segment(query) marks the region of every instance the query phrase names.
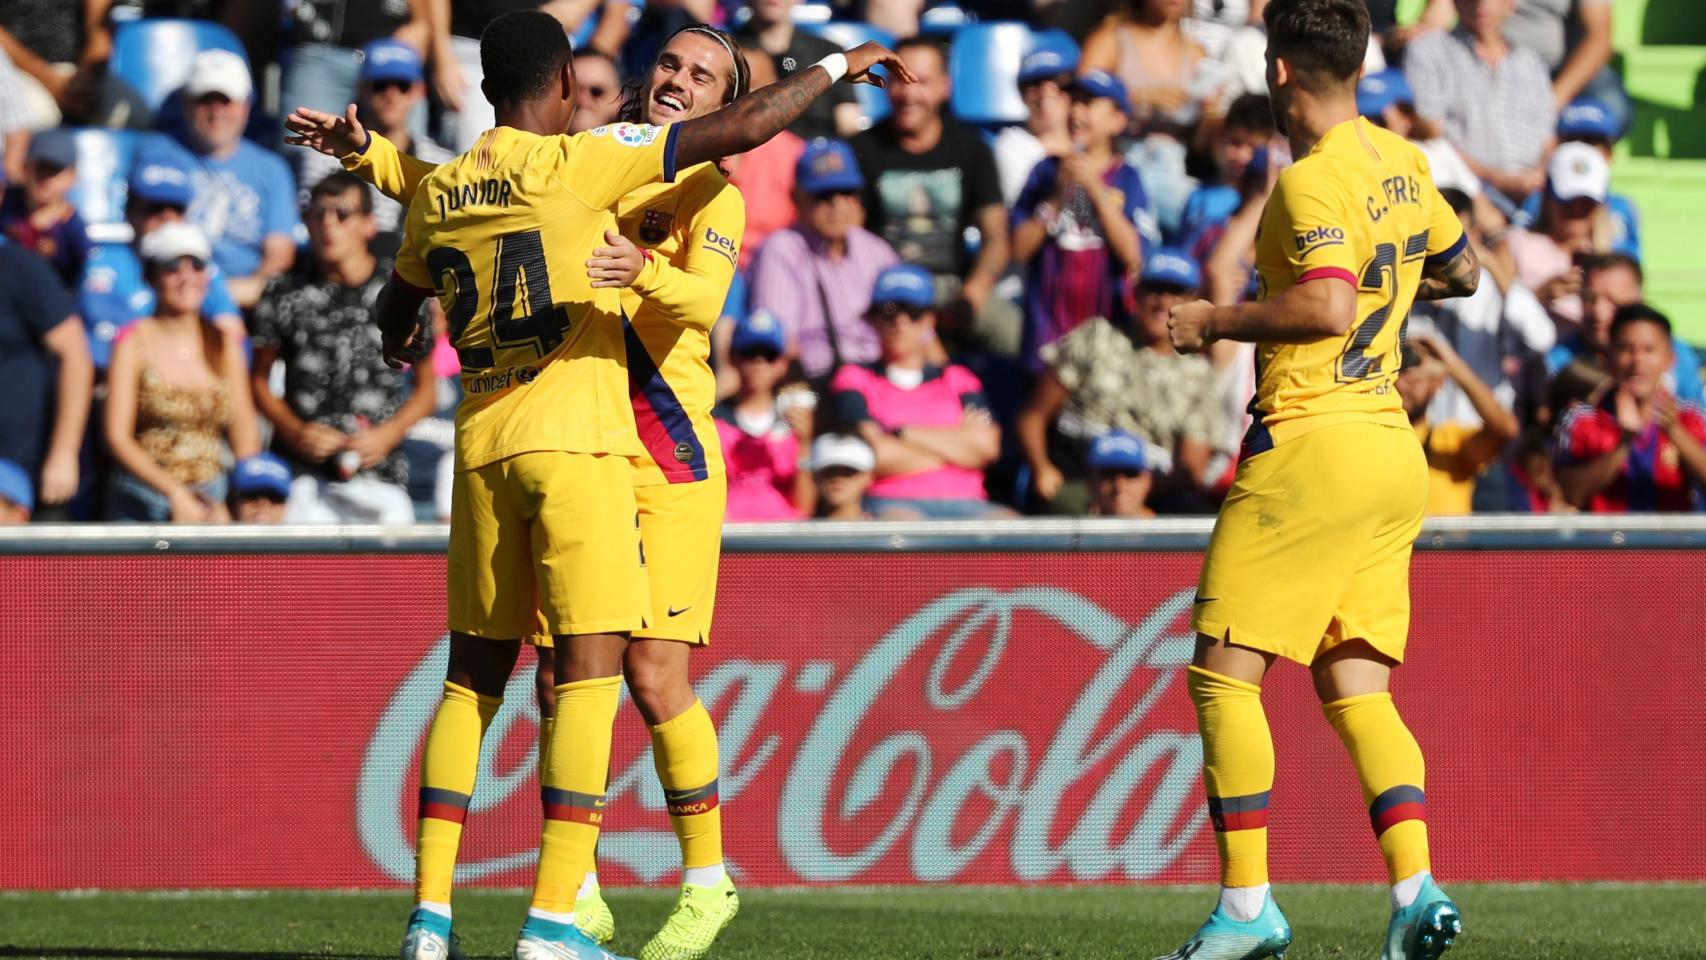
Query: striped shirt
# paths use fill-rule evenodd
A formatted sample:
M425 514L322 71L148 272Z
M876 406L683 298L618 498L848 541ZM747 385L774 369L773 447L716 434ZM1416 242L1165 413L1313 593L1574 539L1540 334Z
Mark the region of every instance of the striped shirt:
M826 241L795 226L770 235L756 258L751 279L751 308L765 308L780 320L808 378L827 376L836 365L826 328L824 304L831 310L840 362L846 364L874 363L881 354L876 332L863 320L878 273L900 259L887 241L858 226L848 232L845 255L838 260L829 258Z
M1556 122L1550 75L1540 55L1512 44L1501 61L1490 65L1476 54L1474 38L1460 28L1427 34L1412 41L1406 56L1406 76L1415 94L1419 114L1443 122L1446 137L1467 156L1496 170L1528 169L1541 163Z

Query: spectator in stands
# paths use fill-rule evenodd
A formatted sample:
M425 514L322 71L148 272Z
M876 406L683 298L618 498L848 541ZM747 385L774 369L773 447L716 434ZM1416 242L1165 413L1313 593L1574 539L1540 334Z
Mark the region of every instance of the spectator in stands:
M229 510L233 520L240 523L277 524L285 522L286 506L292 483L291 470L285 462L271 453L262 452L237 462L231 473Z
M743 271L750 269L757 253L771 235L794 224L800 215L795 200L797 167L806 147L805 141L787 131L783 131L756 149L725 161L729 179L740 191L746 203L747 221L745 236L740 249L738 267ZM778 81L775 64L760 48L743 46L742 51L750 68L749 89L756 90Z
M1020 445L1031 468L1035 495L1055 513L1082 514L1088 510L1087 453L1096 436L1118 429L1146 441L1167 457L1170 466L1160 494L1202 490L1210 486L1209 463L1220 430L1215 371L1205 357L1180 355L1172 348L1167 326L1170 309L1194 297L1202 282L1196 263L1177 249L1163 248L1147 260L1135 293L1136 314L1129 326L1098 316L1041 352L1048 367L1018 423Z
M800 0L756 0L750 4L751 17L735 34L744 46L755 46L770 55L779 79L784 79L809 68L824 57L840 51L840 47L831 41L796 28L791 13ZM854 90L847 84L838 84L818 99L787 129L806 142L816 138L848 138L859 132L862 115Z
M786 404L778 388L789 372L785 328L775 316L757 309L736 325L730 345L731 358L741 381L736 394L713 410L724 452L729 485L727 519L732 522L785 521L803 519L812 499L810 477L801 468L802 452L810 448L815 404L802 398L810 395L792 391Z
M379 332L370 315L388 274L367 247L376 230L368 188L358 177L340 170L313 186L307 211L310 256L306 264L272 282L258 304L252 321L254 361L250 379L256 406L275 428L274 447L298 472L286 517L293 523L410 523L414 518L405 457L398 448L408 428L433 410L437 376L430 361L415 364L406 372L390 368L383 357ZM275 359L284 363L284 396L273 395L267 382Z
M981 473L999 456L1000 432L990 416L980 382L968 369L954 365L942 367L927 362L936 315L935 282L927 270L912 264L898 264L885 270L876 280L867 317L881 339L882 359L878 364L841 366L832 381L833 422L844 432L855 432L874 450L876 478L867 496L867 507L880 519L992 518L1012 515L1010 511L989 502Z
M935 277L937 302L946 304L946 332L959 342L976 338L986 344L1008 343L1006 353L1016 352L1019 319L1014 311L997 306L993 291L1009 260L1008 221L991 152L975 131L943 115L950 91L945 50L932 40L920 38L897 43L897 52L919 82L894 84L888 89L893 109L892 116L851 141L867 180L865 203L869 228L890 243L903 261L923 267ZM967 251L966 237L977 235L976 254Z
M361 2L346 0L296 0L286 6L290 48L284 60L282 103L285 113L302 106L339 115L355 98L361 77L365 48L376 41L391 38L406 43L415 51L425 52L430 42L429 5L418 0ZM308 154L296 153L293 160L301 162ZM314 180L307 171L303 169L303 180Z
M1619 309L1644 302L1644 275L1640 264L1631 257L1616 252L1587 258L1581 266L1582 282L1583 322L1576 332L1560 339L1545 355L1548 372L1558 376L1571 366L1592 368L1593 377L1577 377L1591 383L1608 375L1611 325ZM1706 405L1706 391L1701 378L1701 360L1696 350L1686 342L1678 340L1673 342L1674 364L1664 383L1665 388L1682 400Z
M179 151L152 149L146 146L137 155L128 176L126 219L135 237L131 244L104 243L93 247L77 287L77 308L87 329L91 355L98 372L107 370L115 341L134 321L153 315L156 304L154 288L145 281L142 261L136 250L142 239L163 224L183 221L193 196L192 171L180 160ZM233 337L248 337L241 313L217 265L208 265L208 290L202 306L204 319L219 326Z
M1556 328L1538 299L1516 276L1501 230L1490 234L1476 222L1471 200L1462 190L1447 188L1440 191L1464 224L1465 233L1482 266L1482 279L1473 296L1414 305L1410 330L1419 332L1427 321L1478 379L1490 385L1504 410L1517 408L1519 387L1535 394L1522 372L1529 358L1542 355L1556 344ZM1438 393L1426 413L1435 422L1457 421L1471 426L1482 422L1479 412L1467 393L1448 381ZM1525 395L1523 407L1532 407L1540 397Z
M360 122L371 132L382 135L396 144L399 151L435 165L453 158L452 151L423 136L415 136L410 129L410 117L426 98L425 73L419 56L411 46L389 37L371 42L361 52L360 81L355 94ZM375 252L384 257L394 256L401 244L404 209L400 203L383 195L376 187L370 187L376 226ZM305 207L309 202L309 188L343 167L337 158L312 150L292 150L299 175L299 203Z
M33 484L28 473L13 461L0 459L0 525L16 525L28 523L34 506L34 493Z
M1453 30L1427 33L1410 42L1404 64L1410 87L1416 92L1416 107L1422 116L1443 125L1446 138L1456 146L1474 174L1503 195L1507 203L1517 203L1544 184L1545 158L1557 111L1546 65L1536 52L1507 42L1503 30L1515 0L1456 0L1460 24Z
M1638 304L1621 308L1613 321L1610 338L1610 379L1595 401L1572 408L1559 425L1556 447L1557 477L1566 499L1578 508L1598 512L1667 511L1699 511L1706 508L1706 415L1698 405L1676 399L1662 384L1673 364L1670 321L1653 308Z
M252 86L247 66L240 56L223 50L204 50L195 56L184 92L188 131L184 144L176 145L181 159L193 172L193 199L187 216L209 236L214 257L236 302L245 309L254 305L268 280L290 269L295 257L294 231L299 226L295 182L286 163L276 154L242 137L249 117Z
M27 125L27 109L20 91L21 81L5 50L0 47L0 184L21 180L24 174L24 158L30 134Z
M1131 108L1122 85L1108 74L1093 71L1078 76L1072 85L1069 127L1075 150L1062 158L1044 158L1032 172L1013 211L1013 259L1028 266L1026 281L1026 322L1020 355L1026 372L1035 375L1043 369L1039 351L1094 316L1111 316L1129 276L1141 269L1144 240L1156 241L1146 213L1147 200L1141 176L1115 152L1115 140L1125 128Z
M200 228L183 222L163 224L142 239L140 250L148 281L155 289L157 305L153 316L136 322L115 345L108 377L105 423L106 441L118 468L109 485L108 519L147 522L214 522L228 519L224 446L239 460L259 452L259 439L240 343L201 319L212 247Z
M93 393L93 373L85 337L71 301L49 264L34 252L0 240L0 457L20 465L35 481L38 520L42 513L54 514L77 493L81 479L79 457Z
M1579 142L1593 147L1599 151L1609 165L1614 162L1614 146L1621 136L1621 129L1610 107L1596 100L1580 99L1566 106L1559 115L1556 134L1560 143ZM1639 216L1635 204L1629 197L1608 191L1606 205L1609 221L1611 250L1640 260ZM1542 190L1527 196L1521 209L1513 221L1522 226L1530 226L1538 219L1544 195Z
M611 56L596 49L576 50L573 59L576 82L577 106L568 132L572 134L587 131L616 121L625 94L616 62Z
M1089 482L1092 498L1089 512L1092 516L1126 518L1152 518L1156 514L1146 503L1153 486L1155 473L1165 460L1149 444L1125 432L1115 430L1102 434L1091 443L1088 455Z
M25 112L24 126L32 130L52 129L63 121L79 123L99 121L105 62L111 55L112 39L104 11L110 0L79 3L62 0L9 0L0 6L0 50L15 67L14 81Z
M1068 131L1069 91L1077 67L1078 53L1075 45L1062 49L1057 46L1041 46L1025 56L1021 62L1016 82L1028 113L1025 124L1005 127L996 136L992 150L998 170L1004 202L1010 207L1014 205L1036 165L1047 157L1062 157L1073 150L1073 140Z
M814 439L811 449L811 469L817 493L817 508L814 515L817 519L844 521L862 521L875 519L865 506L864 498L874 480L875 455L868 444L859 437L845 434L825 434Z
M7 187L0 203L0 231L14 242L47 258L66 286L74 286L81 274L91 246L85 224L70 200L70 193L76 181L76 147L69 131L56 129L38 133L31 138L27 151L24 177L20 183Z
M1245 93L1233 101L1211 139L1211 153L1215 177L1196 188L1185 202L1174 243L1200 261L1208 256L1226 224L1242 205L1245 179L1255 163L1264 171L1268 162L1267 149L1275 131L1272 107L1265 95Z
M817 139L806 146L795 173L798 223L771 236L754 262L751 285L751 305L754 310L764 310L780 320L806 377L815 380L828 377L843 363L871 363L881 356L877 333L861 320L878 274L899 260L887 242L861 226L866 214L860 199L866 183L852 150L844 141Z
M1609 168L1602 154L1583 143L1567 143L1555 150L1550 164L1539 215L1533 229L1512 229L1507 239L1519 279L1535 292L1559 326L1561 334L1575 331L1582 320L1581 288L1582 274L1578 260L1609 251L1612 230L1605 203L1609 190Z
M1516 417L1499 403L1492 390L1441 337L1410 332L1395 387L1425 453L1429 469L1428 515L1470 514L1476 478L1517 436L1519 427ZM1475 411L1476 421L1429 420L1428 407L1448 380L1467 396Z
M1554 105L1558 110L1585 93L1607 103L1620 124L1628 119L1629 102L1610 63L1612 55L1612 0L1516 0L1513 13L1504 30L1511 43L1537 52L1552 75Z
M1415 97L1404 72L1393 68L1379 73L1365 75L1357 86L1357 104L1359 113L1376 125L1384 127L1409 140L1424 153L1437 188L1458 190L1471 198L1480 197L1481 181L1451 142L1442 135L1438 123L1423 117L1417 112Z

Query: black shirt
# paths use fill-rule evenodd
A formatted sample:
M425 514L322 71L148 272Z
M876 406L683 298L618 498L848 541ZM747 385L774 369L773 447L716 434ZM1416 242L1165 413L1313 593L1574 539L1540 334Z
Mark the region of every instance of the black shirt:
M409 0L300 0L295 9L294 40L298 43L321 43L353 49L358 49L375 40L390 36L409 20Z
M885 121L851 140L867 185L865 193L867 228L888 240L903 261L922 266L936 274L964 276L971 262L964 241L967 229L976 226L977 212L986 205L1002 205L999 181L991 150L974 130L944 116L942 134L935 147L919 155L901 150L891 121Z
M842 82L834 85L828 93L816 99L787 130L808 141L817 137L838 137L834 122L835 106L846 103L857 103L856 93L849 84ZM779 56L772 56L780 79L785 79L812 66L828 55L842 51L841 47L830 41L796 28L787 49ZM757 33L747 28L736 35L743 43L754 46L758 45Z
M53 407L56 367L43 342L47 334L74 313L74 303L47 261L15 244L0 244L0 458L15 461L34 478L42 462Z
M84 36L82 17L84 4L71 0L3 0L0 4L0 25L24 46L48 63L76 63L80 58Z

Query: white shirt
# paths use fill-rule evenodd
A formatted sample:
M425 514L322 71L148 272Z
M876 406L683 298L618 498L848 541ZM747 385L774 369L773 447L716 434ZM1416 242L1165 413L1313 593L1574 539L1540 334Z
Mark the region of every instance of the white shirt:
M1000 187L1005 205L1010 208L1015 204L1032 170L1046 155L1046 151L1040 140L1023 126L1010 126L1003 129L991 146L997 168Z

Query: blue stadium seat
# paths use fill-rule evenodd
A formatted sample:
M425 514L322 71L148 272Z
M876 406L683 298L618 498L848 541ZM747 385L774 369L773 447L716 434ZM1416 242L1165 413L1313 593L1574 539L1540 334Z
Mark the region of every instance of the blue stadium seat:
M162 106L186 81L193 56L204 49L225 49L247 58L243 46L229 29L217 23L190 19L161 18L140 20L120 24L115 32L113 53L108 72L130 87L152 111L159 112Z
M91 238L100 241L129 241L131 232L125 223L126 181L137 145L138 135L128 131L116 131L97 128L83 128L72 131L76 149L76 179L69 198L89 227Z
M887 32L862 22L846 21L832 21L824 23L800 23L800 29L830 40L844 49L850 49L868 41L875 41L892 50L897 40ZM891 107L886 91L869 84L855 84L853 88L867 125L873 125L888 117Z
M961 121L978 126L993 126L1022 123L1028 115L1017 88L1018 65L1033 41L1032 30L1023 21L968 23L955 33L950 45L951 110Z

